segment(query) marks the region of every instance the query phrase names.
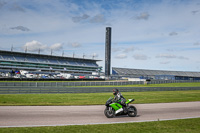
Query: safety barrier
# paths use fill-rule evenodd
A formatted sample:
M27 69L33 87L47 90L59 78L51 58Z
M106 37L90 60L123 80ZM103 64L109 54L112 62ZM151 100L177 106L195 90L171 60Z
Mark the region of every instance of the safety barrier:
M166 91L173 90L171 91L180 90L200 90L200 87L147 87L136 87L125 87L124 86L129 85L138 84L156 84L171 83L175 83L196 82L200 82L196 80L192 81L180 80L153 80L151 81L108 81L100 82L102 81L96 82L0 82L0 94L15 94L36 93L88 93L107 92L111 92L113 88L118 88L123 91ZM119 86L123 86L124 87L121 87Z
M186 80L154 80L150 81L95 81L97 82L93 81L71 82L68 81L68 82L61 81L63 82L47 81L49 82L35 82L37 81L31 82L22 82L18 81L14 82L15 81L11 82L6 81L0 82L0 87L69 87L86 86L119 86L141 84L155 84L172 83L183 83L196 82L200 82L200 80L190 80L192 81Z
M174 91L191 90L200 90L200 87L12 87L4 88L0 87L0 94L29 94L46 93L105 93L107 92L112 93L112 90L115 88L119 89L121 93L122 92L135 92L152 91Z

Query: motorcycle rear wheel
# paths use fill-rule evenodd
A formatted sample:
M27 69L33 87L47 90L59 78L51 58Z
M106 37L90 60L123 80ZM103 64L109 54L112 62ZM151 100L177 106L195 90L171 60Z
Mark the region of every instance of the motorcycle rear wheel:
M107 106L104 111L105 116L108 118L113 118L115 115L115 111L112 107L109 111L109 108Z
M137 115L137 110L135 106L129 106L128 111L128 116L131 117L136 117Z

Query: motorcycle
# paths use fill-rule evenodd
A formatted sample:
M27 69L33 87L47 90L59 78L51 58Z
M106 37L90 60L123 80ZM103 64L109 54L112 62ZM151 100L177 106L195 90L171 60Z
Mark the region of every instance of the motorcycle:
M117 102L112 101L115 99L111 97L107 100L107 101L105 105L106 107L104 111L105 116L108 118L112 118L116 116L117 115L128 115L130 117L136 117L137 115L137 110L135 106L131 105L129 106L130 103L134 101L134 99L129 99L126 101L126 105L128 106L124 107L119 103Z

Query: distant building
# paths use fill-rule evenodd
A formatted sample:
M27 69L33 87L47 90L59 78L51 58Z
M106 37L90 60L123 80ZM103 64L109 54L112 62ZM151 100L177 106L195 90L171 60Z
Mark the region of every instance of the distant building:
M138 69L126 68L121 68L113 67L112 70L112 74L119 77L127 77L134 78L147 79L164 80L200 80L200 72L196 72L180 71L173 71L155 70Z
M9 72L12 74L18 71L22 70L30 72L37 74L51 74L60 72L64 73L77 74L89 74L89 75L93 73L101 73L103 67L99 66L98 66L97 62L102 60L88 59L81 58L65 57L59 56L47 55L28 53L16 52L10 51L6 51L0 50L0 71L1 73L5 72Z

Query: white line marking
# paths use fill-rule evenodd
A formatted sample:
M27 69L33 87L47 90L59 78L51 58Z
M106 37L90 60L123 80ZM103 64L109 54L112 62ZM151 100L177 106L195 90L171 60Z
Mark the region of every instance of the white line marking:
M184 119L199 118L200 118L200 116L195 116L197 117L190 117L178 118L164 119L159 119L159 118L155 120L148 120L134 121L120 122L110 122L98 123L94 123L80 124L62 124L48 125L28 125L14 126L0 126L0 128L4 128L15 127L40 127L55 126L65 126L80 125L92 125L107 124L113 124L128 123L132 123L147 122L162 121L175 120Z

